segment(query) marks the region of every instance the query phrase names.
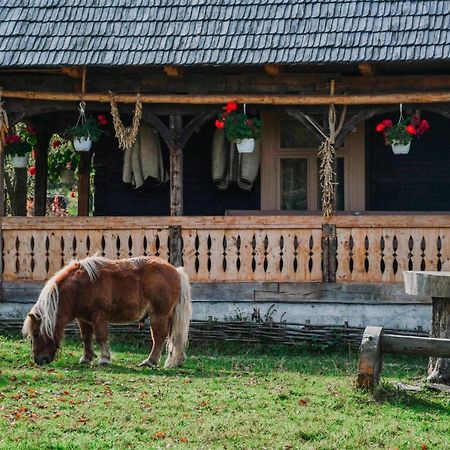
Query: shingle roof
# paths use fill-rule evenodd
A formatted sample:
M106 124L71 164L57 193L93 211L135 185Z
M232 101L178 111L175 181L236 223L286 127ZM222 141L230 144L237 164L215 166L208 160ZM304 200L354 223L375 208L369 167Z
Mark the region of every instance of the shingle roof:
M89 0L0 0L0 66L116 65L211 65L331 63L402 61L431 61L450 59L450 0L397 1L363 0Z

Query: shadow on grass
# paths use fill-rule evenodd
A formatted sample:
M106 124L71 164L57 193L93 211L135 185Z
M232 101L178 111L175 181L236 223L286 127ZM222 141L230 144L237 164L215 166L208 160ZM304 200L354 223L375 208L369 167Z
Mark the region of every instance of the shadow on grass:
M437 401L433 401L433 398L441 398L442 394L434 394L428 391L412 392L399 389L384 382L375 393L374 397L377 402L382 403L386 403L402 409L408 409L418 413L436 412L446 414L450 417L450 409Z

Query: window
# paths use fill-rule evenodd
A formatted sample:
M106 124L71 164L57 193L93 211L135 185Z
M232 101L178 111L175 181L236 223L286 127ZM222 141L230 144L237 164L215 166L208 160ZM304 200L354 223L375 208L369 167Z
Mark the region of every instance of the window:
M267 114L263 119L264 123L263 132L263 145L261 179L261 209L270 210L317 211L321 209L321 190L319 173L320 167L320 161L317 156L321 138L299 121L285 116ZM337 189L336 194L338 210L363 210L365 198L364 183L364 132L360 126L357 132L346 137L345 146L337 150ZM320 123L322 118L315 117L316 121Z

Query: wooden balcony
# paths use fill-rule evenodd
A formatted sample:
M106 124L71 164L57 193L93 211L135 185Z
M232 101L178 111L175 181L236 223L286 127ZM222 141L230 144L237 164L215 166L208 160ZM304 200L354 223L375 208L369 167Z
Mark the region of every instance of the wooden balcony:
M277 216L173 217L115 217L67 218L15 217L3 218L3 281L45 281L69 260L96 254L110 258L122 258L146 255L156 255L169 259L169 226L180 225L182 230L182 260L192 281L201 282L272 281L277 282L300 282L323 281L324 262L323 257L323 226L333 224L336 228L337 251L332 254L336 262L336 282L402 282L402 270L442 270L450 265L450 215L434 214L425 215L408 214L404 215L339 215L326 220L319 216Z

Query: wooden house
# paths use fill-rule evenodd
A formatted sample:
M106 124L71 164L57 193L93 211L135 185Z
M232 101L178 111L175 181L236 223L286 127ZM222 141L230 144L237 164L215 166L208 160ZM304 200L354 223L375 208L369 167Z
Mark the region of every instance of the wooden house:
M37 128L40 145L36 160L35 217L2 217L2 276L4 316L22 313L22 309L4 305L26 298L69 259L98 253L113 258L155 254L185 266L193 283L197 317L233 315L234 309L266 311L275 302L288 320L361 325L371 322L393 328L427 327L431 310L426 299L410 298L402 293L402 270L443 270L450 261L450 1L266 0L97 1L89 4L56 0L4 1L0 13L0 82L3 104L11 123L27 119ZM123 151L119 148L112 124L103 138L94 145L91 156L95 171L94 216L88 216L87 158L79 180L79 217L45 217L48 136L76 121L79 101L85 101L90 114L110 114L110 91L114 93L124 123L131 120L138 92L143 104L142 123L150 124L158 133L169 181L157 187L148 181L138 190L122 182ZM214 121L228 100L263 120L260 169L249 191L232 180L226 189L218 189L211 176ZM413 142L408 155L395 155L374 127L385 118L397 122L401 103L404 115L416 114L430 122L430 131ZM336 156L334 164L336 193L332 206L336 212L327 217L322 215L319 146L330 133L329 118L330 104L343 120L334 141Z

